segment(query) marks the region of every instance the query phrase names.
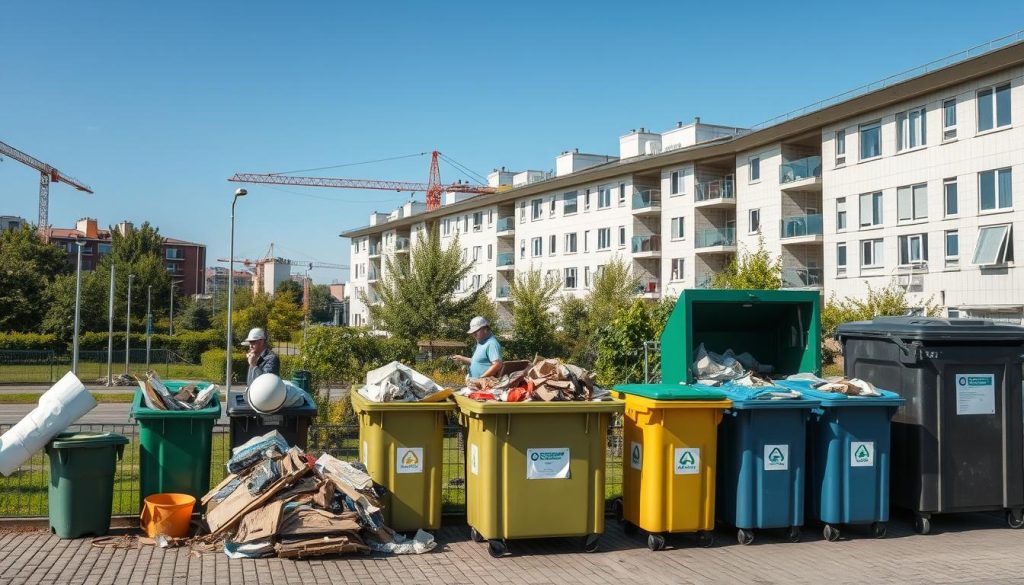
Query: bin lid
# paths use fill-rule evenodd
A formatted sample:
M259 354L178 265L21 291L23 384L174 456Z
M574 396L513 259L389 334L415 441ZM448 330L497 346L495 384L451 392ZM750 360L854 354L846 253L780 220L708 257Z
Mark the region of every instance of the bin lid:
M625 394L639 396L655 400L725 400L726 396L716 388L702 385L670 384L632 384L616 385L614 389Z
M480 416L498 414L511 414L520 413L524 415L549 414L563 414L576 413L580 414L603 413L622 413L624 401L616 399L601 401L531 401L510 403L498 401L478 401L462 396L456 395L455 400L462 414ZM422 403L370 403L374 404L405 404L414 405Z
M861 321L841 324L835 336L841 340L854 337L911 339L926 341L997 341L1024 342L1024 327L996 322L985 319L974 319L901 316L897 317L876 317L869 321Z
M238 392L232 391L228 396L226 410L229 417L240 416L255 416L278 415L313 418L317 416L318 408L307 392L302 391L303 401L298 405L282 408L276 411L268 413L261 413L253 409L246 397L245 392Z
M56 449L91 448L110 446L123 445L129 442L128 438L121 434L109 432L64 432L59 434L50 442L50 447Z
M733 404L732 408L737 410L778 408L782 409L789 408L795 409L800 408L807 409L816 407L820 405L819 400L806 395L794 398L771 398L771 392L787 392L792 389L781 386L746 387L735 385L724 385L714 388L731 400Z
M906 401L895 393L887 390L877 389L882 396L850 396L845 394L820 391L813 388L811 381L791 380L779 381L775 382L780 386L793 389L810 398L819 400L823 407L868 406L902 406Z
M349 391L349 398L356 413L371 412L426 411L454 411L457 405L450 396L441 401L410 401L376 402L367 398L354 389Z
M195 410L185 410L177 411L152 409L145 406L141 388L136 388L135 395L132 404L130 417L134 419L141 420L171 418L195 418L202 419L211 418L215 419L221 417L220 392L215 392L206 408ZM164 385L170 390L176 390L188 384L206 385L210 382L197 381L165 380Z

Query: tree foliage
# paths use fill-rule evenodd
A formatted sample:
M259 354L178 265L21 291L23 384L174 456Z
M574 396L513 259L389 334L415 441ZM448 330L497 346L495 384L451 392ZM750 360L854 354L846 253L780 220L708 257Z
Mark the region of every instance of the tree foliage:
M310 320L315 323L333 322L334 314L331 308L332 298L329 285L319 284L310 286L310 300L309 304L310 316Z
M640 288L641 284L641 277L632 274L630 263L616 255L593 277L593 288L587 298L591 315L596 321L607 320L609 316L614 315L621 309L629 306Z
M510 284L510 290L512 322L511 333L513 341L508 349L511 356L528 359L535 355L550 356L555 355L560 348L556 335L556 320L552 312L560 290L560 283L556 280L544 278L539 270L530 270L517 274Z
M202 331L210 329L212 325L212 317L211 312L203 303L189 299L182 301L176 297L175 301L176 305L175 318L175 330Z
M732 257L723 271L713 273L710 284L712 288L725 289L764 289L773 290L782 288L782 260L780 255L775 257L765 248L763 235L759 234L757 250L751 252L744 250L737 256Z
M46 313L47 290L58 277L68 271L65 252L58 247L45 243L38 235L35 227L27 224L18 229L5 230L0 235L0 331L32 332L37 330Z
M287 295L294 304L301 306L303 299L303 287L302 283L292 280L285 280L278 285L275 292L275 296L283 295Z
M656 339L660 334L652 309L653 305L641 299L635 299L628 308L619 311L599 337L597 350L596 373L598 383L607 386L622 383L643 382L643 342Z

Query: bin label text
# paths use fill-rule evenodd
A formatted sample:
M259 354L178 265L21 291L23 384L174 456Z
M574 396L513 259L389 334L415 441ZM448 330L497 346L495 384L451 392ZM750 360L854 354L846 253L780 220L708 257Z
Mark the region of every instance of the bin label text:
M527 479L568 479L570 475L570 448L538 448L536 449L527 449Z
M478 448L476 444L470 444L470 472L474 475L478 475L479 471L479 457Z
M788 466L789 444L783 444L779 445L764 445L764 471L784 470L788 470Z
M995 414L995 385L994 374L957 374L955 379L957 415L990 415Z
M874 442L851 442L851 467L872 467L874 464Z
M674 451L674 473L678 475L698 474L700 463L700 448L676 448Z
M642 464L642 447L640 443L636 442L631 442L630 457L630 462L632 469L641 470Z
M397 473L423 473L423 448L410 448L396 447Z

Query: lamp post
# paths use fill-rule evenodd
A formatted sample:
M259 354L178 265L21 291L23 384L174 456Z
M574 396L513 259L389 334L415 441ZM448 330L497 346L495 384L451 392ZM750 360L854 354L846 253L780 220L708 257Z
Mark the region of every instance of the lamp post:
M81 282L82 260L82 251L85 241L81 239L77 239L75 243L77 247L77 261L76 278L75 301L74 323L73 346L72 372L77 376L79 357L80 306L81 304Z
M169 328L169 335L173 336L174 298L174 294L175 284L176 283L172 282L170 288L170 305Z
M147 304L146 327L146 370L149 371L150 367L151 339L152 329L151 298L151 285L147 285Z
M115 265L111 262L110 275L109 297L108 306L108 349L107 372L107 377L106 386L112 386L112 361L113 339L114 307L115 281Z
M230 241L229 248L228 300L227 305L227 331L226 354L226 372L225 381L227 394L231 391L232 374L233 326L232 322L233 300L234 262L234 240L235 218L235 208L238 198L247 195L247 189L240 188L235 191L231 209Z
M126 327L125 352L125 375L130 375L130 326L131 304L131 299L132 283L135 276L134 274L129 274L128 279L127 302Z

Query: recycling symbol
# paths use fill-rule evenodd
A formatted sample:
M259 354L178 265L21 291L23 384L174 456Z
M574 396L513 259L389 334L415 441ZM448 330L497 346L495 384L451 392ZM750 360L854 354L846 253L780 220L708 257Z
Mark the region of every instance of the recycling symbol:
M694 466L695 462L693 455L688 451L681 456L678 464L682 467Z
M784 455L778 447L776 447L769 453L769 461L774 464L778 465L784 463L785 459Z
M412 467L418 465L419 461L414 451L408 450L402 460L403 465Z
M634 445L632 452L632 461L639 464L641 455L639 446Z
M856 450L855 455L857 462L865 462L869 460L870 454L868 450L865 445L862 445Z

